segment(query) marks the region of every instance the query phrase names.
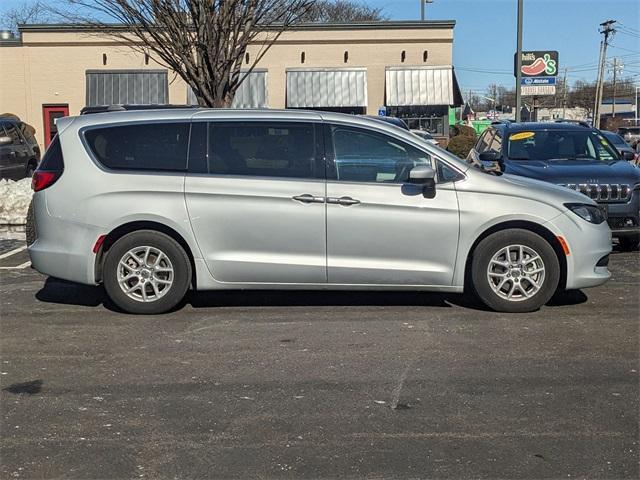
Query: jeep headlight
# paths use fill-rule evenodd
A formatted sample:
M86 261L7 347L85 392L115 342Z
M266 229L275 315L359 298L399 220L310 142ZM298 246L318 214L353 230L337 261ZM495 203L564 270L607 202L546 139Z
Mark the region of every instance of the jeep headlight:
M602 210L596 206L587 204L573 203L568 203L563 205L587 222L594 224L599 224L603 223L606 219L604 214Z

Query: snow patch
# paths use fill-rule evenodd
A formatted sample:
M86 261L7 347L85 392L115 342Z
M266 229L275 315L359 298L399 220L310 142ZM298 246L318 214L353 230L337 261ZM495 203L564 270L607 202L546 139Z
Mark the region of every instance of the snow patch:
M4 179L0 180L0 224L9 225L22 225L26 223L26 216L33 192L31 188L31 178L25 178L19 181L15 181Z

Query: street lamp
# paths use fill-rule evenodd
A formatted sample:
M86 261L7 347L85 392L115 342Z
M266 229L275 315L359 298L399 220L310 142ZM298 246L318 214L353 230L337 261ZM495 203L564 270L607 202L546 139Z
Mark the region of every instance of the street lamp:
M426 18L425 11L426 4L429 3L429 4L433 3L433 0L420 0L421 8L421 20L424 21L425 21Z
M518 0L517 17L517 41L516 64L516 112L515 118L516 122L520 122L521 118L522 99L521 90L521 82L522 74L521 70L522 66L522 41L523 19L523 0Z

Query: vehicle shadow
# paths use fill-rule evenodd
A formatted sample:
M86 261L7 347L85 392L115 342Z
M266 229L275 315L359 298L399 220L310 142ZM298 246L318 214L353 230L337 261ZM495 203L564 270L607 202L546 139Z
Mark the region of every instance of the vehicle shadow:
M475 297L469 293L455 294L413 291L346 291L324 290L320 291L302 290L219 290L202 292L189 292L186 297L173 311L177 311L189 304L194 308L237 307L261 307L304 306L308 307L337 306L401 306L450 308L459 307L482 311L491 311ZM92 307L103 306L107 309L116 312L122 312L107 296L102 286L89 286L49 277L35 296L37 300L46 303ZM552 306L567 306L580 304L587 301L587 297L581 290L564 292L555 296L547 305Z

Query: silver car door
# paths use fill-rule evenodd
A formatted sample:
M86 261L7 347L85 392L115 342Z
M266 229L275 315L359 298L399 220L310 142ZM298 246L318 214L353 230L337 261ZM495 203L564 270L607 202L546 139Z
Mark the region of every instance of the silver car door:
M405 183L411 167L422 164L435 166L434 161L429 154L386 134L370 130L332 125L327 135L327 155L333 158L327 182L327 237L328 279L331 284L381 284L450 286L452 282L458 244L459 224L458 202L454 184L450 182L438 185L435 198L424 198L421 186Z
M189 172L185 185L185 195L192 227L203 257L214 279L220 282L243 283L326 283L326 206L324 202L326 185L322 163L322 138L320 125L309 122L217 121L208 124L193 122ZM209 141L197 146L198 131Z

